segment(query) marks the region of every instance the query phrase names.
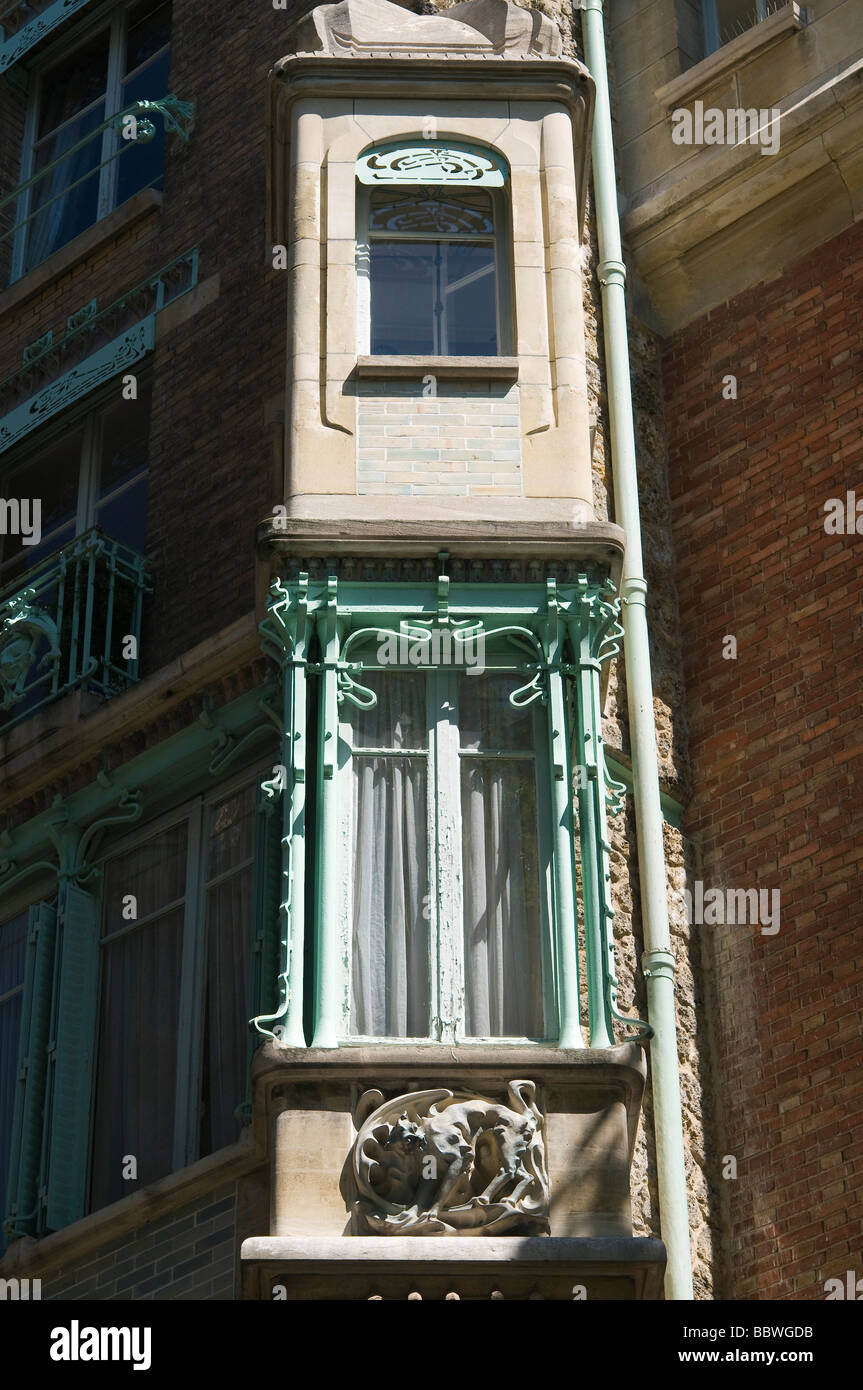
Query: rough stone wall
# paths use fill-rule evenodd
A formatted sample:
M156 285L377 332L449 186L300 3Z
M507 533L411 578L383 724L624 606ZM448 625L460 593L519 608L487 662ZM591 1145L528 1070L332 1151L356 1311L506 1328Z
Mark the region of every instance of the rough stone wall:
M723 1080L722 1153L736 1159L737 1176L721 1183L729 1234L724 1298L824 1298L824 1280L860 1272L859 1236L863 1205L863 1150L856 1116L863 1087L863 951L853 929L860 915L855 866L860 861L861 763L860 562L863 522L853 515L863 459L863 226L858 224L778 276L714 310L667 341L664 360L675 542L689 704L694 787L686 825L701 849L700 878L708 889L780 892L780 921L698 926L712 976L718 1071ZM829 499L836 499L842 529L830 535L825 529ZM726 657L729 636L737 641L736 656Z

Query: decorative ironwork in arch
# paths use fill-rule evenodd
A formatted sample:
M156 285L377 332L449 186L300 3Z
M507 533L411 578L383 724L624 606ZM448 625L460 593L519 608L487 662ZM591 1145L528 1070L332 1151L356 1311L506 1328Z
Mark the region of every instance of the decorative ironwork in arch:
M358 160L357 173L360 182L366 184L429 184L484 185L490 187L502 187L507 179L507 169L504 159L491 150L465 144L424 142L392 143L368 151Z

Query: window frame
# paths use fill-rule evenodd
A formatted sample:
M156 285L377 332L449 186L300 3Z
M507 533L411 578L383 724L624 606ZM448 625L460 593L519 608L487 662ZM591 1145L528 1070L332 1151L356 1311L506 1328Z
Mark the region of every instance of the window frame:
M106 864L174 827L188 824L184 887L177 1039L177 1069L174 1095L172 1173L199 1161L206 983L206 891L211 885L206 875L207 817L212 807L245 789L255 793L272 764L255 762L213 787L184 800L181 804L114 840L101 851L97 861L104 886ZM147 923L148 918L137 919L106 936L104 930L106 907L103 886L99 899L99 958L92 1080L92 1093L89 1100L89 1135L87 1161L87 1211L104 1209L93 1205L93 1180L98 1064L102 1044L101 1013L105 983L105 945L129 934ZM250 859L230 872L249 871L251 895L254 891L256 804L252 807L253 841ZM248 983L250 1011L254 961L249 950ZM179 903L162 905L155 915L160 916ZM246 922L249 946L254 923Z
M170 54L173 38L173 14L171 36L166 44L127 74L122 72L128 15L138 0L125 0L111 13L100 12L79 26L73 43L59 38L32 69L32 78L23 129L20 171L20 182L25 183L33 176L38 139L38 123L46 74L60 60L72 57L102 31L107 31L109 36L104 102L106 122L121 109L122 86L145 66L154 62L166 51ZM96 215L88 230L99 223L120 204L116 202L119 159L112 157L120 147L121 135L107 127L102 133L99 155L98 186ZM33 185L21 191L16 210L16 222L20 223L14 237L9 280L10 285L34 271L75 238L62 243L28 268L26 264L28 242L33 221L30 217ZM91 103L70 119L77 121L95 103ZM52 136L69 122L65 121L51 131Z
M555 1007L551 889L553 847L548 798L542 795L541 777L548 764L547 740L538 702L531 706L532 745L529 749L484 753L461 747L458 683L464 667L408 667L408 672L426 677L426 812L428 855L429 1030L425 1036L375 1035L348 1033L342 1041L347 1046L387 1044L417 1045L441 1043L451 1045L548 1045L554 1042ZM459 998L464 996L464 913L461 767L465 758L484 758L490 761L515 760L528 754L533 760L536 792L537 876L543 1036L537 1037L510 1035L485 1036L467 1033ZM350 846L339 911L345 967L341 983L345 1019L351 1020L352 1006L354 852L356 828L353 813L353 756L381 756L380 750L352 746L349 717L339 719L339 843ZM488 665L484 674L469 677L481 681L488 675L513 673L515 666L501 662ZM442 840L459 847L455 866L439 850ZM388 756L409 757L415 750L385 750ZM400 666L380 667L383 673L406 671Z
M21 491L12 492L7 485L19 472L24 472L48 449L79 428L84 429L78 463L77 502L72 535L61 545L40 555L39 559L7 581L3 576L4 559L0 537L0 594L21 584L30 570L97 525L97 513L101 500L99 494L99 472L104 434L104 416L123 399L118 393L118 378L114 379L81 402L60 414L0 458L0 491L5 496L24 496ZM107 494L112 500L138 483L142 477L149 479L149 438L152 425L152 400L153 378L152 366L148 364L137 375L137 403L141 402L142 395L149 394L148 454L145 468ZM44 531L40 541L40 547L47 537ZM145 502L145 537L147 507Z
M449 190L456 198L461 189L480 187L490 196L492 209L494 266L497 346L492 357L508 357L515 349L514 298L514 267L511 196L511 176L507 167L502 186L476 184L466 179L430 183L420 178L370 184L363 182L356 175L354 181L356 204L356 252L355 261L357 282L356 323L357 352L359 356L390 356L394 354L372 354L371 246L373 238L370 228L371 197L374 192L384 189L407 191L416 187L439 191L443 198ZM469 244L475 238L452 236L437 238L428 233L387 233L387 239L428 243L440 239L450 242L462 240ZM452 355L448 352L431 350L419 355L431 357ZM410 137L403 137L403 143L410 144ZM452 142L446 142L448 147L459 148ZM415 356L400 352L394 356ZM497 161L503 158L494 151Z

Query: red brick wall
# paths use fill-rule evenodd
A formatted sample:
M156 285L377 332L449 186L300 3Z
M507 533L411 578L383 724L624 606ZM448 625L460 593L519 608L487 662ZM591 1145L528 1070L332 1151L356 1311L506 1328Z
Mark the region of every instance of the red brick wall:
M269 5L238 6L231 0L210 0L205 11L191 0L175 0L170 89L176 96L196 102L196 123L189 145L173 135L167 143L163 206L0 317L0 380L19 368L24 347L52 328L55 341L64 336L67 317L96 296L102 309L193 246L200 247L199 281L220 276L219 298L161 340L155 354L147 552L155 573L156 592L144 632L141 664L146 675L250 610L254 602L255 525L282 497L274 428L265 418L266 403L284 391L286 275L274 270L266 242L266 83L268 70L291 48L292 15ZM9 136L0 159L0 197L19 177L20 146L13 119L18 107L9 92L0 115L10 116Z
M716 1169L727 1215L725 1298L824 1298L824 1279L863 1272L863 1143L859 1119L863 1097L863 945L858 867L863 856L863 649L860 642L863 535L826 535L824 503L853 489L863 501L863 224L823 246L780 277L749 291L673 336L666 345L664 371L677 568L695 784L686 826L700 847L704 887L780 889L781 930L768 936L757 925L703 926L712 963L716 1057L722 1130ZM737 1180L719 1177L724 1153L737 1158ZM722 659L724 636L737 636L737 660ZM737 400L721 396L725 375L737 376Z

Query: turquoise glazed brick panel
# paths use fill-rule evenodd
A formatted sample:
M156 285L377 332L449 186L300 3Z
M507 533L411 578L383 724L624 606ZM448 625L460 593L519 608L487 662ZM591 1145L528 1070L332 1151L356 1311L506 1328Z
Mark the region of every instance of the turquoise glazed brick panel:
M464 496L493 494L523 496L518 386L493 383L466 384L441 382L434 393L420 381L395 382L361 381L358 402L358 493Z

